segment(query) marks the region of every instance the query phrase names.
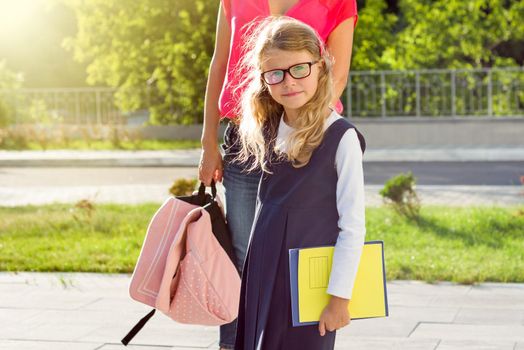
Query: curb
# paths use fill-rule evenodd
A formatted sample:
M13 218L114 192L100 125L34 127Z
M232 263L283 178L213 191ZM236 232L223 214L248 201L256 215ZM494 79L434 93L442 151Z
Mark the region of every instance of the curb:
M166 151L0 151L0 167L197 167L200 159L200 149L192 149L190 150ZM414 149L399 148L395 149L367 149L364 156L364 162L499 162L503 161L518 162L524 162L524 148L494 148L490 149L478 148L452 148L430 149Z

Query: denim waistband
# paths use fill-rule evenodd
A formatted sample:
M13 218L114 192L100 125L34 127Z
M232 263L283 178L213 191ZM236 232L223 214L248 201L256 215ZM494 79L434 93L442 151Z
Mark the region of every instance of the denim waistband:
M238 130L238 126L231 121L229 121L225 130L224 135L224 142L221 147L224 151L224 157L232 158L238 154L240 150L240 146Z

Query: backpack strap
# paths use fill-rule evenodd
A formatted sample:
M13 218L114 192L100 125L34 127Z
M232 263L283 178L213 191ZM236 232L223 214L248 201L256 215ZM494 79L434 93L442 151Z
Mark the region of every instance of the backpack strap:
M125 346L129 345L128 344L144 326L155 313L156 309L154 309L150 312L137 323L121 341L121 343Z

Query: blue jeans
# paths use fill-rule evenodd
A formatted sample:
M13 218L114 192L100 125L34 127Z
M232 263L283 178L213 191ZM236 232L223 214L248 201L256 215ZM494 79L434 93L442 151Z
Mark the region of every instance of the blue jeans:
M223 183L225 189L226 209L226 217L229 229L231 233L233 245L237 259L237 268L241 275L242 271L255 212L257 193L259 182L261 176L261 172L248 173L238 164L230 162L224 162ZM227 349L233 349L235 342L237 323L236 319L228 324L220 326L220 337L219 346Z

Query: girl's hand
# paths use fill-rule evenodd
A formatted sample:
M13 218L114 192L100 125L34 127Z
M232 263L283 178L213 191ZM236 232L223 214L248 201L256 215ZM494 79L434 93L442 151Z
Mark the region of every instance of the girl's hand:
M330 302L323 311L320 317L319 324L319 331L321 336L325 336L326 330L331 332L339 329L349 324L351 319L348 309L349 299L345 299L334 296L332 296Z
M199 181L203 182L207 186L211 186L211 180L213 179L217 182L222 182L223 172L222 157L217 147L206 147L202 149L202 151L199 166Z

